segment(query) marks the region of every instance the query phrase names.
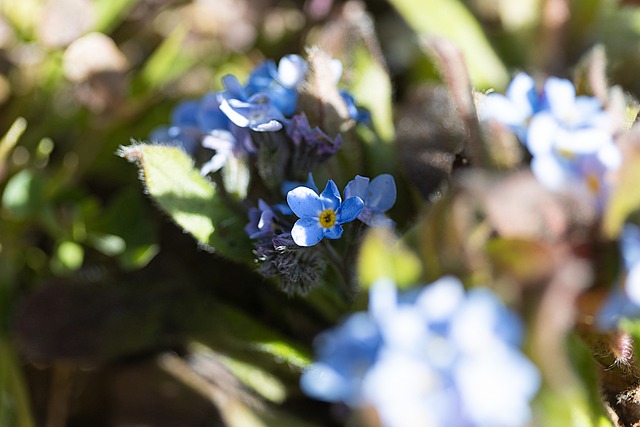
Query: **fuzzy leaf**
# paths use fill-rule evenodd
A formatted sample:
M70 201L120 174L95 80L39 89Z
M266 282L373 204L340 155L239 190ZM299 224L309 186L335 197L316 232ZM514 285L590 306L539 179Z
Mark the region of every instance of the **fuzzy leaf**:
M243 229L245 220L225 204L217 192L214 184L200 175L189 156L178 148L157 145L137 144L121 148L119 154L126 159L137 163L141 170L141 177L150 196L176 223L193 236L205 247L237 261L250 259L251 251L248 239Z

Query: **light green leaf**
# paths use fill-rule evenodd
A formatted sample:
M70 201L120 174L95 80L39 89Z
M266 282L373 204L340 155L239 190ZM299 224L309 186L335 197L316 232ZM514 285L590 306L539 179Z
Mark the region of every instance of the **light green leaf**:
M0 425L4 426L27 427L33 427L36 425L32 415L30 400L22 372L21 364L12 347L10 340L3 336L0 336Z
M144 68L141 71L141 77L145 85L151 88L159 88L179 77L201 59L197 57L183 47L189 31L185 26L178 26L162 43L154 52L145 64Z
M421 265L418 257L396 238L390 230L373 228L366 235L361 247L358 263L358 276L362 286L368 287L378 280L384 278L393 280L399 288L407 287L416 284L421 274Z
M506 68L494 50L478 22L460 0L425 0L418 2L411 0L391 0L391 2L413 29L422 36L441 36L449 39L459 46L465 58L473 84L479 89L485 89L494 87L503 88L506 84L509 77Z
M287 391L285 386L280 379L266 370L260 367L220 353L214 353L216 357L222 364L242 382L268 400L275 403L281 403L286 399ZM194 343L192 351L208 352L213 353L205 346Z
M372 125L381 139L386 142L391 142L394 138L394 128L392 106L392 86L388 71L385 66L377 60L370 51L364 47L362 42L355 50L355 71L356 75L354 84L351 90L358 103L368 109L371 113ZM375 91L370 89L375 87Z
M201 176L198 170L194 167L192 159L183 151L178 148L158 145L136 144L121 149L119 154L126 159L137 163L141 170L141 176L148 193L158 205L181 227L193 236L204 246L234 260L251 260L251 248L247 237L243 230L246 219L231 209L221 198L212 182Z
M94 0L97 17L97 22L94 28L95 31L106 33L110 32L121 20L125 18L127 13L140 1L138 0Z
M31 215L37 215L44 203L43 196L43 181L41 177L30 170L26 169L19 172L8 181L2 196L2 205L13 218L18 219L24 219Z

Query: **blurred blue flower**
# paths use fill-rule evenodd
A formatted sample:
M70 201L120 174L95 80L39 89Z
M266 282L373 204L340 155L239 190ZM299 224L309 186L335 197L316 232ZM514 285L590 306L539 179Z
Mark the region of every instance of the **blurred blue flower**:
M612 175L620 166L622 159L619 148L614 144L612 120L597 98L586 96L576 96L575 88L569 80L551 77L546 80L542 91L538 94L532 78L522 73L516 76L508 88L506 96L495 94L488 95L480 108L480 118L497 120L514 131L532 154L531 168L538 181L553 191L570 191L590 198L598 210L602 211L606 205L612 186Z
M270 132L280 130L284 119L282 112L273 104L265 93L259 92L249 97L245 90L235 76L231 75L223 76L223 83L225 90L218 93L218 100L220 104L220 109L237 127L246 128L260 132Z
M149 136L150 142L166 144L181 147L188 153L192 154L197 150L202 133L198 123L197 117L200 101L194 100L188 100L180 103L172 110L170 126L160 126L154 129Z
M374 407L379 414L382 427L410 426L499 426L514 427L527 425L531 417L530 402L538 390L540 382L538 370L519 350L522 333L519 319L502 304L490 290L478 288L466 294L459 280L446 276L417 293L397 295L395 285L387 281L377 282L370 290L369 313L355 313L347 322L356 316L371 345L358 347L354 340L356 327L341 326L322 334L323 339L315 342L318 359L301 377L302 391L322 400L343 402L353 407Z
M545 102L544 108L536 113L531 119L527 136L527 147L533 156L546 153L552 150L572 154L582 154L593 153L612 141L612 130L610 118L597 98L586 96L576 96L575 88L571 82L565 79L549 78L545 83L543 91Z
M352 94L345 90L340 90L339 92L342 98L346 104L349 117L357 123L369 124L371 120L371 115L369 111L356 105L355 99Z
M397 192L394 177L388 174L382 174L370 181L369 178L356 175L356 177L346 185L344 192L345 198L356 197L360 197L364 202L364 207L357 219L370 226L393 226L393 222L383 214L395 204Z
M381 342L381 337L377 326L367 313L356 313L348 318L340 325L317 336L313 344L317 350L317 362L310 366L301 377L301 389L310 396L320 400L335 402L339 401L355 405L361 404L362 381L366 372L376 360Z
M507 88L506 95L495 93L488 94L478 111L482 120L487 120L491 119L495 120L511 129L519 138L524 143L526 143L528 122L534 114L541 110L543 103L542 96L537 91L534 80L528 75L524 73L518 73Z
M323 192L319 195L308 187L300 186L290 191L287 195L287 202L293 213L297 215L300 219L296 221L291 231L292 238L298 246L312 246L318 243L325 237L332 239L337 239L341 237L343 230L342 224L353 221L360 213L365 203L358 197L349 198L342 202L337 186L333 181L329 180Z

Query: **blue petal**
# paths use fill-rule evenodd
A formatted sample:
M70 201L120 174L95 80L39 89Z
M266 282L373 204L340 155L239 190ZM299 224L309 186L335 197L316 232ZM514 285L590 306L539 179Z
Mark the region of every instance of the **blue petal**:
M373 179L369 185L365 201L367 207L376 212L384 212L390 209L395 203L397 194L395 182L393 176L386 174L382 174Z
M323 231L324 237L331 239L339 239L343 233L343 227L339 224L337 224L332 227L328 229L324 229Z
M292 54L284 57L279 61L278 70L278 79L283 86L290 89L294 89L304 80L308 67L306 61L299 55Z
M349 400L352 398L349 383L343 376L338 373L330 366L324 363L313 363L302 375L300 379L300 386L304 393L319 400L334 402Z
M357 218L359 214L360 214L364 207L364 203L362 199L358 197L352 197L345 200L341 205L336 214L336 220L338 224L350 222Z
M251 73L246 86L246 90L250 96L251 95L266 89L274 82L274 78L277 74L275 63L271 60L266 60L257 65Z
M504 125L515 127L523 124L531 112L527 109L522 110L517 107L512 100L503 95L495 93L491 93L486 97L480 106L479 113L481 120L486 120L493 119Z
M307 247L312 246L321 241L324 236L324 229L321 227L317 218L305 217L298 220L294 225L291 231L291 235L295 243L299 246Z
M334 181L330 179L327 183L323 191L320 196L322 204L323 209L329 209L338 210L341 202L341 199L339 191Z
M369 183L369 178L358 175L347 184L344 190L345 199L353 197L359 197L364 200L365 200Z
M575 108L575 87L569 80L552 77L545 82L544 89L544 93L550 109L554 116L558 118L564 117L571 114L573 109Z
M304 186L300 186L287 193L287 202L292 211L299 217L302 218L311 217L316 219L323 209L323 207L319 196L312 190Z
M629 269L636 263L640 262L640 227L631 223L626 223L620 237L620 243L626 268Z
M538 95L533 78L525 73L518 73L513 79L506 92L506 96L511 99L520 112L525 113L526 111L528 116L534 113L537 109Z
M196 117L199 109L200 101L189 100L191 101L185 101L177 105L172 112L171 117L171 123L176 126L183 127L192 126L197 127L198 125Z
M245 91L238 79L233 75L225 75L222 79L223 85L227 91L223 92L220 92L219 95L225 98L242 100L243 101L247 99L247 96Z
M220 104L217 93L209 93L202 98L196 118L198 125L205 133L215 129L227 129L229 124L229 120L224 113L221 112L219 106Z

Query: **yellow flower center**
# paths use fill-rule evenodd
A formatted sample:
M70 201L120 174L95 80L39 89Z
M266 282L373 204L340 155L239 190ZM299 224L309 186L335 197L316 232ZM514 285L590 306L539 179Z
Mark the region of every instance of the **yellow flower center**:
M326 209L320 213L319 218L320 225L325 228L330 228L335 224L336 220L336 215L334 210L332 209Z
M590 190L594 193L598 193L600 190L600 182L598 178L595 174L590 174L586 176L586 182L589 189Z

